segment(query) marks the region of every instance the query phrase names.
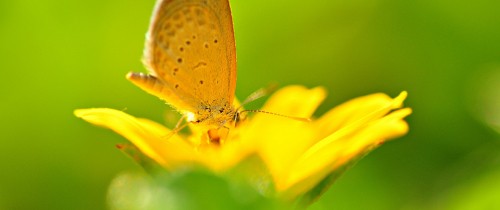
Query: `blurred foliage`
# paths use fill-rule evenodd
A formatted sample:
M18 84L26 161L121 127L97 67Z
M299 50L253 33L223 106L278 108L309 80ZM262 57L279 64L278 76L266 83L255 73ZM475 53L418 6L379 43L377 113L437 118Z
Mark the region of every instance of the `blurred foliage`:
M408 118L411 128L410 134L398 140L385 144L362 160L345 174L311 209L499 209L499 147L498 124L499 120L498 97L500 62L500 1L489 0L467 1L435 0L412 1L370 0L366 1L324 0L299 1L295 0L256 0L252 1L232 0L238 55L238 74L237 97L242 98L274 81L283 84L305 84L311 87L321 85L330 91L329 97L317 112L318 116L330 108L348 99L374 92L385 92L394 96L402 90L409 91L408 105L414 108L414 114ZM138 89L123 78L129 70L144 70L140 61L144 38L154 1L110 0L67 1L45 0L20 1L3 0L0 4L0 68L2 72L0 114L0 209L107 209L108 187L127 173L140 173L141 169L113 146L125 140L110 131L93 127L71 115L74 108L107 107L125 110L131 114L163 122L167 108L162 102ZM199 184L204 175L189 177L187 183ZM217 197L200 190L198 195L213 199ZM248 106L256 108L263 104L262 100ZM222 180L210 177L215 184Z
M189 173L181 173L168 176L163 176L152 178L151 176L135 172L121 173L114 179L110 186L107 197L108 201L109 209L116 210L133 210L140 209L157 210L155 209L182 210L186 209L195 210L215 209L226 210L240 209L245 210L282 210L286 209L283 204L273 201L262 196L247 185L241 184L236 185L220 177L214 175L208 172L192 171Z
M141 153L138 148L129 143L124 143L117 147L142 167L148 173L125 172L115 177L108 190L107 199L109 207L114 210L143 209L153 210L157 209L182 210L186 209L195 210L215 209L266 210L280 210L289 209L293 205L264 196L268 195L263 191L273 191L268 184L270 180L255 179L255 177L263 177L254 173L262 172L266 173L260 159L255 157L247 159L221 177L206 169L190 166L174 171L169 171L163 168L153 160Z

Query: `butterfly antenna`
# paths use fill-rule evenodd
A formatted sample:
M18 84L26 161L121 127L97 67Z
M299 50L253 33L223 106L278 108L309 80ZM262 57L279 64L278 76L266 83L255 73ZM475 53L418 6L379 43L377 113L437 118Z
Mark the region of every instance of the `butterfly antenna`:
M303 122L311 122L311 120L310 118L306 118L290 116L276 113L272 112L270 112L262 110L244 110L240 112L242 113L244 112L248 112L261 113L268 114L281 117L287 118Z
M272 84L268 86L269 87L259 89L248 96L240 105L236 110L237 110L241 109L244 105L254 101L267 95L268 95L274 91L277 87L277 85L273 84Z

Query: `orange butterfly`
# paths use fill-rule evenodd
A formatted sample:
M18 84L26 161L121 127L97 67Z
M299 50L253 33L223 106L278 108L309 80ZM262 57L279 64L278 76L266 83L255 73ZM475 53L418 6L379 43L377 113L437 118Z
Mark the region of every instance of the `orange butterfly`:
M133 83L149 93L156 96L165 101L180 112L188 123L203 125L207 130L218 129L236 121L239 115L233 104L236 85L236 51L231 11L228 0L159 0L156 5L147 34L143 58L143 62L151 74L135 73L130 73L126 76Z

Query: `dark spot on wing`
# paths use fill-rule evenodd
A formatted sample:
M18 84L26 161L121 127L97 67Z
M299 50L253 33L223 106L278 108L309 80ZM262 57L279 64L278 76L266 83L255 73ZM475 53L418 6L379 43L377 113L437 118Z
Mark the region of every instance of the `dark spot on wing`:
M175 20L179 20L180 18L180 14L178 13L174 15L173 18Z
M200 62L192 68L194 69L192 70L195 70L203 66L207 66L207 63L202 61Z
M164 26L163 28L166 30L169 30L171 27L171 23L169 22L167 22Z

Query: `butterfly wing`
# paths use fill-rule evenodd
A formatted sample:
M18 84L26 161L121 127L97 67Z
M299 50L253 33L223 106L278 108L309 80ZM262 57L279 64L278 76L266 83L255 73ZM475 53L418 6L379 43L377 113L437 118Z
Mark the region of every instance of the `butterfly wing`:
M164 100L181 111L189 111L194 112L205 105L229 104L233 103L236 81L236 54L232 18L228 0L158 0L152 17L149 30L147 34L143 60L151 75L131 73L128 77L134 83L148 92Z

